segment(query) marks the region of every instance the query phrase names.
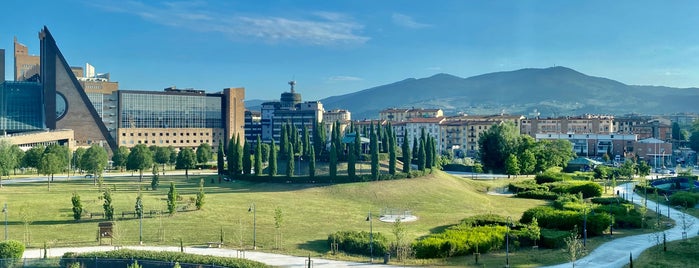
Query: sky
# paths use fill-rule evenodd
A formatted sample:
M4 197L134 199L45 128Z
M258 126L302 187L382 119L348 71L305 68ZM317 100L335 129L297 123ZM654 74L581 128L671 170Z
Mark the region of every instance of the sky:
M296 80L296 89L307 101L354 92L411 78L422 78L441 73L467 77L493 72L557 66L565 66L589 75L609 78L628 84L699 88L699 1L590 0L586 1L530 0L513 1L464 0L448 1L385 1L365 0L343 1L249 1L67 0L59 1L43 0L35 1L3 0L0 21L0 48L6 49L6 78L12 79L12 52L13 36L29 47L30 54L39 54L38 33L46 24L71 67L92 64L98 73L109 72L113 81L118 81L122 90L159 90L171 86L200 89L213 92L229 87L246 87L246 100L258 99L267 100L278 99L281 93L289 90L288 81Z

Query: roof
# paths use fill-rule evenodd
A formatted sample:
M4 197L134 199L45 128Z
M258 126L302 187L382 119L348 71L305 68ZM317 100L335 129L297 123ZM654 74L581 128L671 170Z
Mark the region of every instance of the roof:
M600 165L603 163L586 157L579 157L577 158L572 160L568 162L568 165Z
M445 120L444 117L433 117L425 118L421 117L417 117L415 118L411 118L407 121L405 122L410 123L440 123Z
M354 143L356 133L348 133L342 138L341 142L345 144ZM370 143L370 139L360 136L360 142L363 144Z
M652 144L656 144L665 143L664 141L654 138L646 138L648 139L644 139L637 142L641 143Z

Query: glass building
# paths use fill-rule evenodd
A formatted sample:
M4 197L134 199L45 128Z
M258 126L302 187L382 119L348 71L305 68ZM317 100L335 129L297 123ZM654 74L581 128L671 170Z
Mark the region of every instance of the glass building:
M172 92L134 91L118 91L119 107L119 128L224 128L223 121L224 117L222 112L223 94L205 94L199 91L193 92Z
M43 88L39 83L33 82L24 82L4 81L4 83L0 83L0 134L9 134L21 132L41 130L45 129L43 109L38 108L43 106Z

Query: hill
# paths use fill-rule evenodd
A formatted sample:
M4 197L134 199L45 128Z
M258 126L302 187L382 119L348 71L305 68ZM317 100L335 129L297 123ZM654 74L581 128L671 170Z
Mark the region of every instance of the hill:
M521 114L527 115L537 110L543 116L577 115L586 113L605 114L625 114L629 113L650 114L662 114L680 112L699 112L699 107L694 103L699 97L699 88L677 88L657 86L642 86L628 85L611 79L589 76L569 68L559 66L541 69L531 68L512 71L491 73L465 78L444 74L419 79L411 78L397 82L343 95L329 97L321 100L326 109L350 109L353 119L377 118L380 110L392 107L405 107L440 108L447 114L463 113L468 114L494 114L498 113Z

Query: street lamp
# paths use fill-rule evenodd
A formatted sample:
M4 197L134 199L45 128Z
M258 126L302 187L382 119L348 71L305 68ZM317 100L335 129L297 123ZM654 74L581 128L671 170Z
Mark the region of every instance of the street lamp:
M506 268L509 268L509 237L510 227L512 219L509 215L507 218L507 224L506 243Z
M367 221L370 223L370 263L373 263L373 223L372 219L371 212L369 212L367 217L366 220Z
M253 202L249 208L248 211L253 213L253 250L256 250L256 216L255 203Z
M8 240L8 224L7 226L8 221L7 214L8 214L7 203L5 203L2 211L5 215L5 223L4 236L5 240Z

